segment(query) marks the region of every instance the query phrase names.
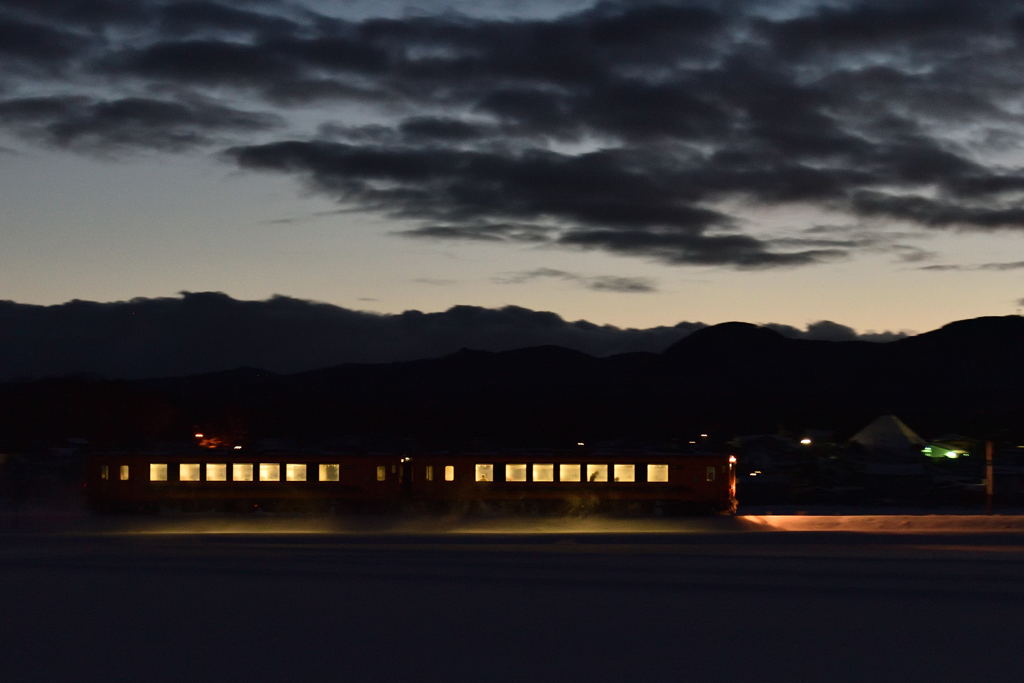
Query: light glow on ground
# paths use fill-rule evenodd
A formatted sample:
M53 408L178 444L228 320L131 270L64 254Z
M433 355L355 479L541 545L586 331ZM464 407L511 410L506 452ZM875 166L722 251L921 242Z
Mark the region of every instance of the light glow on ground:
M910 533L921 533L1024 532L1024 515L945 515L933 514L911 515L778 515L767 514L763 515L748 515L739 517L751 526L765 531L806 532Z

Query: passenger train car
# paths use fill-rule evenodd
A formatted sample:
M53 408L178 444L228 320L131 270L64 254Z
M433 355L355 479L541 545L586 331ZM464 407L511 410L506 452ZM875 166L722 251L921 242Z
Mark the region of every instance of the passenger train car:
M93 456L88 463L86 489L91 504L100 511L215 510L378 510L401 509L447 511L489 510L539 512L608 511L689 511L736 512L735 458L731 455L648 452L602 452L557 451L399 454L362 454L356 455L198 450L179 454L109 454Z

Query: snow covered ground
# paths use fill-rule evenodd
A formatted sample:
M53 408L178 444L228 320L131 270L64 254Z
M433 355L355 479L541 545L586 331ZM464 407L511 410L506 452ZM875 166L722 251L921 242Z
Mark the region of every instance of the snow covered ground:
M0 680L519 681L1020 681L1024 662L1020 641L1024 623L1024 527L1005 516L946 516L946 529L930 515L859 519L849 515L758 515L750 517L687 519L388 519L330 520L274 518L91 520L43 532L26 524L0 534Z

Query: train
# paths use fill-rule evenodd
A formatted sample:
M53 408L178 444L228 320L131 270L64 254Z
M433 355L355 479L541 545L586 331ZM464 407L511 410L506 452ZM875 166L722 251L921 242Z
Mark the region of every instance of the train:
M421 453L311 453L268 451L255 453L199 449L175 453L124 453L92 455L86 465L86 495L93 509L103 512L218 511L386 511L391 510L446 511L572 512L736 513L736 456L716 453L535 451L531 452Z

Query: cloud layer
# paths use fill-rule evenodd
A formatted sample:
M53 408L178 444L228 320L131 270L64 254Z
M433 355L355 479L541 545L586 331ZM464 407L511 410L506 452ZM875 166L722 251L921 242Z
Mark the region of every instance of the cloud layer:
M280 296L263 301L240 301L215 291L170 297L106 303L75 301L55 306L39 306L0 301L0 380L86 373L110 377L136 378L180 375L253 367L279 372L299 372L350 362L381 362L436 357L467 348L496 351L555 344L599 356L638 351L660 352L705 324L693 321L645 329L627 329L581 321L567 321L555 314L510 306L498 310L460 305L438 313L411 311L393 315L375 314ZM849 328L825 321L810 326L806 332L788 326L770 325L782 334L798 338L889 341L902 335L892 333L859 335Z
M889 249L899 261L929 257L905 236L943 230L1018 231L1024 226L1024 175L1020 167L1022 101L1018 75L1024 67L1024 12L1011 0L968 3L950 0L840 0L831 3L649 2L603 1L580 11L536 17L456 14L439 3L393 18L347 18L288 3L127 0L58 0L44 5L24 0L0 0L0 52L7 68L0 78L0 122L15 134L51 145L110 156L142 148L173 152L207 147L238 168L289 175L342 205L387 215L408 225L397 234L424 239L529 243L655 259L666 263L752 268L794 267L842 259L864 250ZM767 229L757 219L760 208L806 206L846 217L855 232L875 225L876 237L869 245L843 234Z

